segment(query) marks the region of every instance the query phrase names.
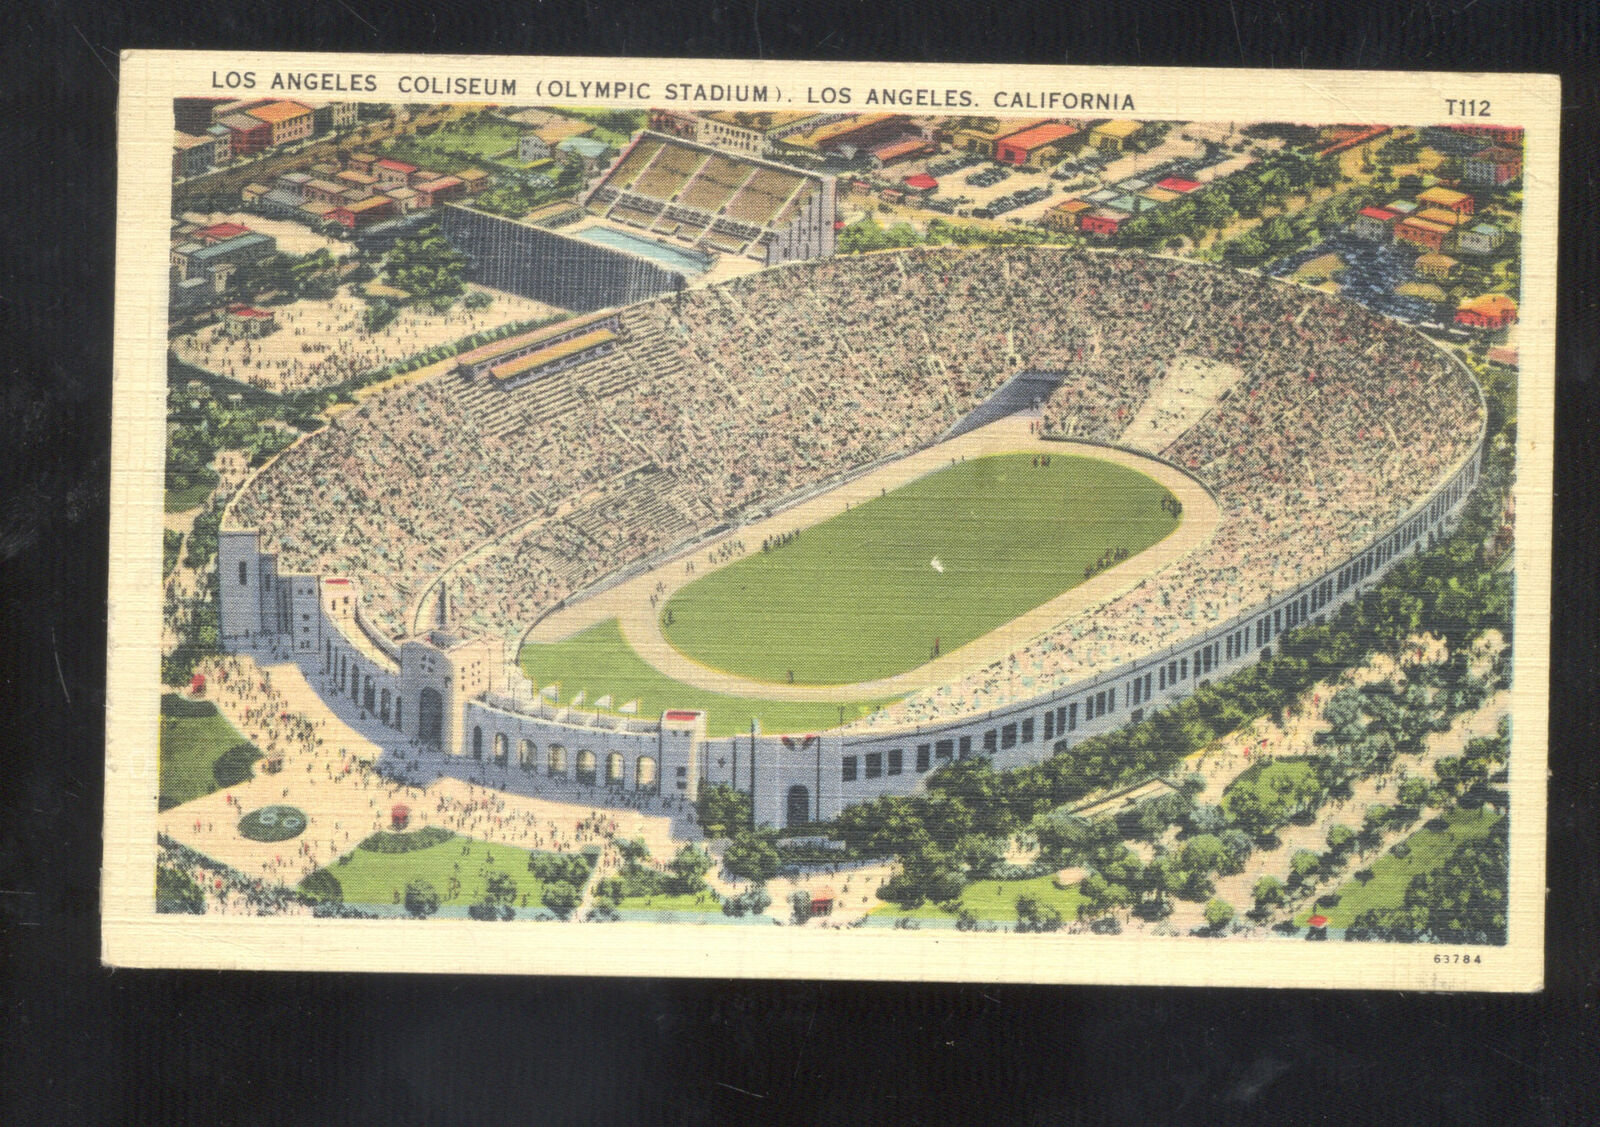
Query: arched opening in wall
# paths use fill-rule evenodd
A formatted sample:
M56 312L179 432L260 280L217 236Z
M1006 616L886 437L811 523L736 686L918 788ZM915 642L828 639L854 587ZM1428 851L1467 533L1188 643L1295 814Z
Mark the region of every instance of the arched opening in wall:
M331 639L325 641L324 668L325 673L331 670L333 663L333 655Z
M612 752L606 757L605 766L605 781L608 786L621 786L624 780L624 760L620 753Z
M394 708L393 725L396 730L403 730L402 716L403 712L403 699L397 692L394 698Z
M555 744L548 747L547 758L547 774L554 777L565 777L567 773L567 761L566 750L563 745Z
M806 824L812 820L810 797L808 788L802 785L796 785L789 788L787 795L786 814L786 826L794 826Z
M362 699L362 705L366 712L370 713L374 711L375 695L374 685L370 675L365 680Z
M523 771L534 772L537 767L538 750L531 740L523 739L519 741L519 765Z
M352 662L350 669L350 692L353 702L359 704L360 696L361 677L359 666Z
M481 727L474 726L472 735L471 748L472 758L480 761L483 757L483 735Z
M383 723L387 725L390 721L390 701L391 695L389 689L385 688L381 692L379 700L379 715Z
M578 782L593 785L596 781L596 756L592 751L585 749L580 749L577 754L575 762L575 775Z
M418 707L418 738L421 743L437 749L441 746L442 739L443 702L441 693L433 688L423 688L420 693Z
M658 791L658 765L655 758L648 756L641 756L636 760L635 789L643 791Z
M497 765L507 765L509 739L502 733L496 733L494 737L494 760Z

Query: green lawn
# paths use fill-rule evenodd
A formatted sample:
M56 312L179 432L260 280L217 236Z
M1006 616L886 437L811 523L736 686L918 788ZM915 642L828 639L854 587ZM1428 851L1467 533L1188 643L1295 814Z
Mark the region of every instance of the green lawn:
M236 745L248 743L245 737L218 713L214 705L206 701L191 701L177 694L167 693L162 696L160 711L159 762L160 787L159 809L165 810L214 792L220 787L212 770L219 757Z
M1084 582L1084 569L1109 549L1126 548L1132 557L1174 531L1178 520L1161 507L1169 491L1143 473L1089 457L1055 454L1049 467L1034 467L1034 454L988 456L950 466L802 531L797 539L769 553L748 542L749 555L680 589L662 609L663 630L672 645L704 665L765 681L824 685L849 683L901 673L929 661L936 640L947 653Z
M1255 790L1264 801L1270 801L1279 794L1288 793L1315 774L1311 759L1307 757L1290 757L1275 760L1268 765L1256 764L1245 770L1224 791L1224 803L1229 793L1248 788Z
M980 920L1014 925L1017 919L1016 902L1021 895L1032 895L1043 907L1052 908L1059 912L1064 923L1076 921L1079 905L1085 901L1075 885L1067 889L1057 888L1052 874L1029 879L1005 881L981 880L968 884L963 891L960 904ZM928 902L914 909L903 909L890 903L873 909L872 915L877 916L953 920L956 916Z
M513 124L495 121L475 121L456 131L447 131L442 127L427 136L413 135L398 139L391 145L381 146L385 156L413 163L444 174L453 173L471 165L474 161L490 159L511 149L510 157L514 160L519 137L523 131Z
M1296 925L1304 926L1310 917L1317 914L1326 915L1330 928L1343 929L1367 910L1402 906L1406 890L1414 875L1431 871L1441 865L1457 847L1487 835L1501 816L1485 808L1474 811L1455 809L1444 816L1451 825L1443 831L1420 829L1405 839L1411 853L1403 859L1387 852L1367 863L1352 856L1351 869L1370 868L1374 877L1364 884L1351 878L1336 889L1341 898L1339 904L1330 908L1308 908L1295 918Z
M640 718L656 717L667 708L697 709L707 711L709 736L716 737L749 732L751 718L759 719L764 732L808 732L834 727L840 723L840 706L834 703L777 701L731 696L686 685L658 671L639 657L625 641L615 618L592 627L558 643L524 646L519 663L537 689L559 682L561 703L568 703L580 690L586 693L585 707L591 708L599 697L609 694L617 707L638 698ZM887 700L853 702L844 706L843 719L849 722L891 702Z
M200 507L215 488L219 481L218 474L208 468L194 478L177 487L165 489L164 510L169 513L183 512Z
M404 853L379 853L359 847L346 856L349 861L330 865L324 870L340 882L344 902L352 904L394 904L397 891L402 900L407 883L419 877L433 883L442 905L472 905L480 898L490 873L503 873L517 884L519 908L526 893L528 908L539 906L542 887L537 877L528 870L529 850L457 836L427 848ZM453 876L462 883L458 895L450 896L449 882Z

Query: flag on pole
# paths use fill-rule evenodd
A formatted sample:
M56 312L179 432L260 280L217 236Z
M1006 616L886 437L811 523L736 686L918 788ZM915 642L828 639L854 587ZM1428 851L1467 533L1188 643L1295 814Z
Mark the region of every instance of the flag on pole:
M618 710L620 713L632 715L637 713L639 709L639 700L633 699L621 706Z
M555 683L546 686L540 690L540 695L553 700L558 699L559 695L559 683Z
M584 702L586 694L586 690L580 689L576 695L571 700L571 705L575 707L580 705Z
M595 703L595 708L611 708L613 701L612 694L606 694L597 699Z

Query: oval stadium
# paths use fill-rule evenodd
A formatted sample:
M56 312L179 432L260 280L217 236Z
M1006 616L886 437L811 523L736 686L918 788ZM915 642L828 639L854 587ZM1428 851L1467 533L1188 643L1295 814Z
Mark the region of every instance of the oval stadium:
M828 819L850 804L911 789L941 764L978 755L1009 768L1134 720L1272 652L1282 632L1322 620L1400 559L1447 531L1477 482L1487 412L1468 372L1423 336L1349 302L1248 273L1145 255L1014 248L924 248L806 261L555 322L458 355L447 372L385 387L270 461L232 500L219 543L222 631L228 644L288 647L320 691L349 703L382 745L483 761L485 771L555 775L600 787L684 793L721 782L752 794L757 821L782 826Z

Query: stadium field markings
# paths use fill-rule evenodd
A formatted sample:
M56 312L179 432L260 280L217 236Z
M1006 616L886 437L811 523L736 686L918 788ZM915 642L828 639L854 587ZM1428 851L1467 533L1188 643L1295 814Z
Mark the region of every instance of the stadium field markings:
M1014 415L947 442L912 454L778 514L743 527L549 617L528 633L527 641L536 644L559 641L615 618L627 643L641 659L675 682L725 695L777 701L805 701L847 704L896 698L916 690L954 680L967 671L1001 659L1042 632L1067 619L1101 606L1209 542L1222 521L1215 499L1195 480L1164 462L1126 450L1081 442L1045 440L1032 433L1030 415ZM1183 515L1174 531L1142 552L979 636L907 671L849 684L809 685L767 681L717 670L683 655L664 636L657 612L680 588L736 561L760 555L761 540L800 529L806 530L847 510L965 459L1016 453L1080 456L1139 471L1182 502ZM742 540L747 552L722 564L708 562L724 544ZM659 585L662 590L655 606L650 602ZM689 560L695 563L694 573L685 572Z

